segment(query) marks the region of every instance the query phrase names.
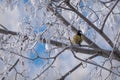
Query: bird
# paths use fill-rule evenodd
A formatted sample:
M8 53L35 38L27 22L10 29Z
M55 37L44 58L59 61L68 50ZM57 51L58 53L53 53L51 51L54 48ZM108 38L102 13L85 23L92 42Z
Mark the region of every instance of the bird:
M73 40L71 41L75 44L78 44L80 47L83 40L83 38L82 31L80 30L78 30L76 34L73 36Z

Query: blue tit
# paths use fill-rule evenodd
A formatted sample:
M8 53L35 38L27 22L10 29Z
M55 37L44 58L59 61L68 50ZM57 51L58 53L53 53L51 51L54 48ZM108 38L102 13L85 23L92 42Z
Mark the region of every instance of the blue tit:
M73 43L80 45L81 45L81 43L83 40L82 32L79 30L77 32L73 37Z

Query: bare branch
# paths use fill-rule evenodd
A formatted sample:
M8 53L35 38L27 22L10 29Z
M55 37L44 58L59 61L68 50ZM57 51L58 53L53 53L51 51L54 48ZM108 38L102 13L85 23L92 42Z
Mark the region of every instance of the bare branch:
M7 51L13 54L21 57L29 60L35 60L28 57L24 56L13 51L9 51L8 49L0 48L0 50Z
M115 1L116 0L111 0L109 1L105 1L107 2L99 1L105 4L108 3Z
M0 25L3 29L8 30L6 27L1 24Z
M82 65L83 65L82 62L80 63L73 68L69 71L63 76L59 79L57 80L63 80L69 75L77 69ZM92 56L85 60L87 61L87 60L95 58L96 57L100 55L98 54L96 54Z
M67 48L68 50L68 47L65 48L61 51L54 57L52 58L54 59L50 65L46 68L38 75L34 78L31 80L36 80L38 78L51 67L54 63L59 55L63 53Z
M92 54L99 53L102 55L100 56L107 57L108 57L110 52L112 51L108 51L103 49L96 48L92 49L86 49L81 47L75 46L70 47L73 48L74 51L86 54L90 54L88 55ZM68 46L68 44L62 43L57 41L51 40L50 39L50 44L54 45L55 46L61 47L66 46ZM10 52L13 53L24 58L31 60L34 60L32 59L19 54L14 53L16 52ZM40 41L41 40L45 43L47 43L47 40L46 39L42 39L41 37ZM115 56L116 61L117 60L120 60L119 56ZM17 34L15 33L17 32L12 32L10 31L9 32ZM116 54L115 52L114 54Z
M55 13L57 14L53 14L57 17L61 19L60 20L66 25L67 28L70 24L71 26L72 31L76 33L77 31L77 29L66 20L62 15L57 12ZM84 38L84 39L89 45L92 44L91 47L98 48L100 47L98 46L94 43L94 42L89 39L84 35L83 34ZM54 11L52 6L50 5L48 5L49 10L50 10L54 13L56 11Z
M112 7L110 11L105 18L101 28L101 31L103 31L105 24L109 16L113 10L116 6L119 1L120 0L117 0L113 7Z
M90 55L94 55L95 53L99 53L101 57L102 56L106 58L109 58L111 51L97 48L95 48L91 49L93 48L89 49L82 47L72 45L74 46L71 46L69 45L64 43L53 40L49 40L49 44L60 47L63 47L68 46L69 48L67 49L71 49L75 51L76 52L77 52ZM120 61L120 57L115 55L118 53L116 52L114 52L113 58L116 60ZM43 39L41 37L40 42L42 40L43 43L47 44L48 39L47 41L47 39Z
M65 10L69 10L72 11L72 9L67 8L60 6L57 7L61 8Z
M12 66L9 70L9 73L14 67L15 69L15 67L19 61L19 59L17 59L17 60ZM4 80L6 78L4 77L1 79Z
M55 61L55 58L50 65L46 68L38 75L34 78L31 80L36 80L38 78L46 71L52 66Z
M3 34L8 35L9 34L13 35L17 35L17 32L10 31L8 30L0 29L0 33Z
M9 72L16 66L19 61L19 59L17 59L17 60L14 64L9 70Z
M65 4L67 5L78 15L85 21L93 28L105 39L107 43L109 43L110 46L113 47L113 43L108 37L105 33L98 29L97 26L96 26L89 20L77 10L70 4L68 3Z
M113 70L109 70L109 69L102 66L98 64L94 63L93 62L84 60L76 56L74 52L72 51L73 54L75 58L81 61L86 63L91 64L98 67L103 69L107 71L116 75L120 77L120 74L117 73L112 71Z

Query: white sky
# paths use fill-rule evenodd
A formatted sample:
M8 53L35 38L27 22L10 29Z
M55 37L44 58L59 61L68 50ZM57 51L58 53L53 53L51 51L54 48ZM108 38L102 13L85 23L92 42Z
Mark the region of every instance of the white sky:
M19 29L19 12L16 6L12 11L9 9L5 9L5 11L0 13L0 24L5 25L3 26L8 27L6 28L12 31L17 31L15 32L19 31L20 27Z

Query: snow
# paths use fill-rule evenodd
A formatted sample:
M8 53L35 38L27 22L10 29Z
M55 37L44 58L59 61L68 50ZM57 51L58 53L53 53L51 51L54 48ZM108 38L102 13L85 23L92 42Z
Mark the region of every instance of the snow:
M14 10L11 11L10 9L5 9L4 13L0 13L0 19L1 17L0 21L0 25L1 24L7 28L9 30L19 32L20 29L19 24L19 13L17 7L15 7Z
M18 53L31 58L36 57L36 53L44 57L49 56L47 55L53 56L59 53L64 48L58 48L54 50L51 49L57 48L55 46L51 46L50 44L45 45L47 44L40 43L39 39L38 37L42 36L42 38L48 39L48 43L50 39L62 42L67 44L71 44L70 43L69 37L71 39L74 34L71 30L70 26L66 26L49 11L47 11L46 6L48 2L49 4L49 0L18 0L20 1L15 0L11 0L11 2L4 1L0 0L0 24L4 25L7 29L12 31L19 32L20 32L22 36L18 37L10 38L8 41L10 44L6 46L3 47L11 48L7 50L10 50L18 52ZM70 50L66 50L58 57L50 70L49 70L43 75L41 76L46 80L52 80L57 79L59 78L76 65L80 63L77 59L76 60ZM112 49L106 41L92 28L85 22L74 13L70 11L63 10L60 14L62 14L65 18L67 20L72 24L78 29L81 29L84 34L90 39L103 49L109 50L113 50ZM92 0L92 2L87 1L89 0L84 0L80 5L80 7L87 6L88 6L94 10L97 11L97 17L93 12L88 9L85 8L81 9L77 9L85 16L89 18L89 20L94 21L99 17L99 21L96 21L95 24L99 28L100 28L102 24L106 14L110 11L104 7L106 6L95 0ZM37 59L33 61L21 58L21 62L18 64L22 66L16 66L17 70L21 72L23 71L23 74L25 74L25 76L30 75L29 79L33 78L34 77L42 71L49 65L46 64L52 61L52 60L49 61L41 59ZM115 43L116 36L119 31L120 25L119 20L120 22L120 19L119 14L112 14L111 12L111 14L106 22L104 30L105 34ZM89 74L91 69L95 67L88 64L86 68L80 67L74 72L68 76L67 76L66 80L88 80ZM6 62L12 63L15 61L11 59L13 58L16 59L21 56L17 56L17 57L6 52L4 52L8 54L10 55L1 54L4 53L0 50L0 60L0 70L2 70L5 65L2 61L2 59L6 59ZM95 61L99 64L103 63L100 61L104 61L106 60L100 57L97 57L97 58L93 60ZM88 55L80 54L81 53L76 53L80 58L85 59L89 56ZM29 42L25 41L24 44L21 44L24 38L24 34L25 35L29 36ZM118 6L113 10L115 13L119 13L119 6ZM71 0L72 4L74 5L80 1L78 0ZM106 67L110 66L110 62L106 62L105 68ZM23 79L23 77L19 75L17 80ZM14 75L14 71L10 73L9 77ZM22 46L25 50L21 51L19 50ZM119 64L116 60L114 64L115 65L119 66L117 65ZM108 72L103 71L106 73L102 74L107 76ZM20 39L18 40L18 44L16 39ZM82 44L87 44L83 42ZM48 76L45 78L46 74ZM12 44L16 43L16 45ZM97 73L99 72L95 72L93 73ZM98 76L97 74L94 76ZM11 80L13 79L12 76ZM91 3L94 2L94 4ZM86 63L83 64L86 65ZM21 65L24 64L26 65Z

